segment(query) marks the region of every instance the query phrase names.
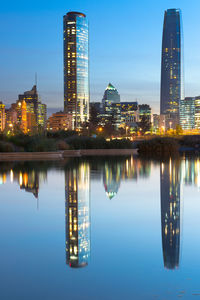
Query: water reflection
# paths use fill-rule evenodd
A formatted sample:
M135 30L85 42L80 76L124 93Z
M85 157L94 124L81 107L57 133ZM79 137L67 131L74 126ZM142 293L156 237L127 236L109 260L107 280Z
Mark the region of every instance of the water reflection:
M34 198L38 198L39 194L39 188L41 183L47 181L47 170L43 171L35 169L24 169L26 170L21 169L13 170L15 169L11 169L8 171L0 171L0 184L5 184L8 180L12 183L16 183L20 186L20 190L21 188L27 192L31 193L36 197Z
M66 197L65 202L66 233L66 263L71 267L83 267L87 265L90 257L90 168L88 163L82 163L76 168L71 168L65 172L65 193Z
M149 160L143 160L131 157L128 158L113 158L98 160L72 160L68 162L63 161L56 165L34 163L30 164L26 163L15 164L0 164L0 184L5 184L6 182L17 183L21 189L34 195L38 199L41 183L47 181L48 171L52 168L62 170L65 178L65 207L66 253L66 263L71 267L77 268L87 266L90 260L91 250L90 232L91 228L90 219L91 219L90 204L90 181L95 180L101 183L99 186L105 190L107 196L110 200L117 196L120 196L120 190L123 186L123 182L129 180L134 183L140 178L148 178L151 174L153 163L160 168L160 199L161 209L162 247L164 267L171 270L178 268L180 264L180 235L181 233L180 224L182 220L181 213L182 199L181 195L182 185L193 185L200 188L200 158L183 158L179 160L171 160L163 162L153 162Z
M174 269L179 266L180 239L180 186L181 182L180 175L180 162L170 160L169 162L161 163L160 187L161 191L161 213L162 235L162 246L163 252L164 266L168 269Z

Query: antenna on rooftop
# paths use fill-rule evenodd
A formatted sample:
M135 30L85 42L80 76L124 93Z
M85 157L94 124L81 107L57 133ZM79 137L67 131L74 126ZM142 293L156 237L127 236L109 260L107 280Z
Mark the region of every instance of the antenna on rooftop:
M37 88L37 71L35 74L35 84Z

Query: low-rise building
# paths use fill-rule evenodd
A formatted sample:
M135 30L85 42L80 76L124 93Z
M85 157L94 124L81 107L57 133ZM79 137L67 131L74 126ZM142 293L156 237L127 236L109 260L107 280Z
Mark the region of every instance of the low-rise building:
M65 113L61 111L62 112L53 113L52 116L50 116L47 122L47 129L50 131L69 130L72 130L72 115L70 114Z

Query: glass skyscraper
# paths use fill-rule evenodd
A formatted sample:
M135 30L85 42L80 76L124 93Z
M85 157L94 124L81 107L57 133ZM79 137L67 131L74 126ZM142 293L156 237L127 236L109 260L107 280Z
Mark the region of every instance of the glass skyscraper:
M160 109L160 113L167 115L166 121L168 119L167 127L170 121L173 127L178 124L179 116L179 104L181 99L184 99L184 87L183 64L183 43L182 30L181 11L178 9L169 9L165 11L163 31L162 48L161 76L161 90Z
M81 127L81 124L89 119L89 65L88 42L88 22L85 14L77 12L69 12L63 17L64 33L64 111L67 113L72 115L74 129Z
M121 109L120 100L120 96L116 88L110 83L109 83L104 93L104 95L102 101L104 112L105 117L108 118L112 116L113 116L115 120L114 122L117 128L118 127L119 127L121 123Z

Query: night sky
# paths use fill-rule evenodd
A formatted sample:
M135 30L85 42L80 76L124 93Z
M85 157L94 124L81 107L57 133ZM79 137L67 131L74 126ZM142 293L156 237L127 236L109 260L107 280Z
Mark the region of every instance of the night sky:
M101 101L106 86L110 82L118 89L122 101L138 100L139 103L149 103L153 108L153 112L159 112L161 53L162 31L164 10L170 8L178 8L182 9L184 40L185 82L185 96L196 96L200 94L200 78L199 74L200 64L200 47L199 22L200 0L194 0L173 0L158 1L154 0L128 1L105 0L97 1L88 0L62 1L36 1L5 1L1 3L0 20L0 98L7 106L11 103L16 101L19 94L31 89L35 81L35 71L38 75L38 89L42 101L56 111L63 107L63 15L70 11L80 11L86 13L89 21L90 31L90 73L91 101Z

